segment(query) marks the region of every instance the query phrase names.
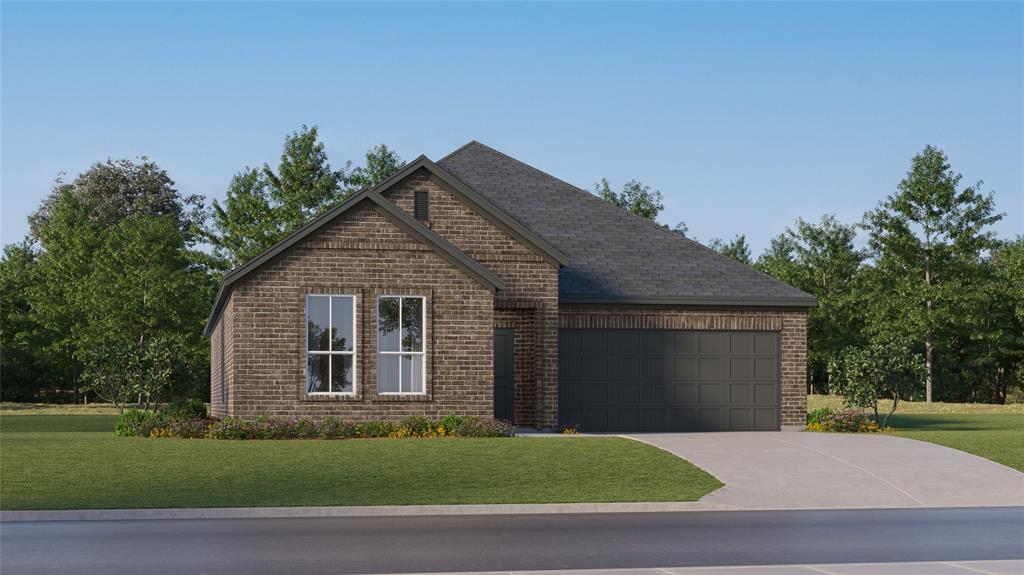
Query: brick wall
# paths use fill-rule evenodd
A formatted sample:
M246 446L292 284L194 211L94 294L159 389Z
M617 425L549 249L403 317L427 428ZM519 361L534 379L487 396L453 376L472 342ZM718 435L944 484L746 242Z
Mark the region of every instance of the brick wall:
M395 419L419 413L437 418L446 414L489 415L493 413L493 355L494 293L392 223L368 203L358 206L241 281L233 290L231 321L234 331L233 383L226 412L238 416L273 415L319 417L330 415L356 420L384 418ZM356 295L356 392L354 396L312 396L305 394L305 301L308 293ZM383 294L423 295L426 300L426 394L422 396L380 396L376 392L376 296Z
M807 314L805 310L784 310L686 309L667 307L643 308L607 307L563 305L560 312L560 327L565 328L650 329L771 331L780 333L780 391L781 399L780 414L781 424L784 428L796 426L802 428L806 421L806 324Z
M229 297L211 335L211 415L218 417L228 415L228 405L229 393L233 376L233 366L234 348L233 344L232 299Z
M412 214L415 191L427 191L429 200L429 219L425 224L459 249L486 267L505 281L505 289L495 294L495 327L508 327L514 330L516 420L519 425L549 427L557 423L558 268L481 214L448 189L426 171L422 170L410 176L385 193L386 197L408 213Z

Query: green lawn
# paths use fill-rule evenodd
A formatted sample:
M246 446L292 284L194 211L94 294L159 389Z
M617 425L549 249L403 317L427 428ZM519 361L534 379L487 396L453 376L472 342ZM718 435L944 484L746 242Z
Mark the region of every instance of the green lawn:
M930 442L954 448L986 458L1024 472L1024 414L904 414L896 413L890 420L890 425L895 428L897 435Z
M993 404L901 402L889 422L897 435L944 445L987 458L1024 472L1024 404L997 405ZM826 407L842 410L842 398L837 396L808 395L808 410ZM880 402L880 410L888 411L891 403L884 400Z
M693 501L723 485L697 467L657 448L626 439L571 437L548 438L352 440L238 441L118 438L111 432L116 417L104 415L1 415L0 420L0 509L43 509L442 504L650 501Z

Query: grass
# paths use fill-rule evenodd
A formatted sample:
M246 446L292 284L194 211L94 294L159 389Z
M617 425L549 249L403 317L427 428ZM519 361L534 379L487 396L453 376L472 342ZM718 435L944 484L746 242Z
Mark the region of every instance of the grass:
M0 415L4 416L25 415L116 415L118 410L111 404L97 403L86 405L64 404L28 403L6 402L0 402Z
M658 501L693 501L723 485L694 465L654 447L626 439L574 437L549 438L245 441L121 438L113 436L114 415L6 415L0 415L0 509L50 509L439 504Z
M1005 405L973 403L911 402L901 401L898 406L896 414L1024 414L1024 403L1010 404ZM842 396L813 394L808 396L808 410L827 407L837 410L843 410ZM879 400L879 413L887 413L891 406L891 400Z
M896 435L943 445L980 456L1024 472L1024 404L995 405L984 404L901 402L889 422ZM837 396L809 395L808 400L808 410L824 407L842 409L842 398ZM888 411L891 403L881 401L880 410Z

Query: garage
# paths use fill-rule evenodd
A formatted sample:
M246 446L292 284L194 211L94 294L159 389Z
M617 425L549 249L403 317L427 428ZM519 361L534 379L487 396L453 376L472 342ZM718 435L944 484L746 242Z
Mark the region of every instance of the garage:
M773 431L780 429L779 354L779 334L775 332L602 329L562 329L559 333L559 421L563 424L576 424L586 431Z

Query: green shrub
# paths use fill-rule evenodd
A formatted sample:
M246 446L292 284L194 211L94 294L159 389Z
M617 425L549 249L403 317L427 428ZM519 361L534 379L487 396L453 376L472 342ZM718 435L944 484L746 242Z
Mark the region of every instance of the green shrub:
M358 423L358 429L357 436L365 438L374 438L387 437L396 431L396 426L394 423L387 421L374 420Z
M831 408L823 407L824 408L819 408L812 411L807 414L807 424L820 424L825 420L829 419L835 412Z
M809 421L806 427L806 431L825 432L858 433L873 433L890 431L890 428L882 427L873 419L865 413L856 411L849 411L838 413L819 414L817 420L813 422Z
M125 436L148 435L149 431L157 421L158 417L156 413L151 411L132 408L123 412L118 419L114 431L116 436ZM145 429L145 434L141 433Z
M322 439L347 439L357 437L358 433L358 426L354 423L341 421L333 417L328 416L324 418L320 425L319 436Z
M398 428L403 431L402 436L421 437L429 437L437 435L437 427L432 420L424 416L410 416L405 418L399 423Z
M441 431L443 435L457 435L459 430L466 422L468 418L464 416L454 415L446 415L437 421L437 428Z

